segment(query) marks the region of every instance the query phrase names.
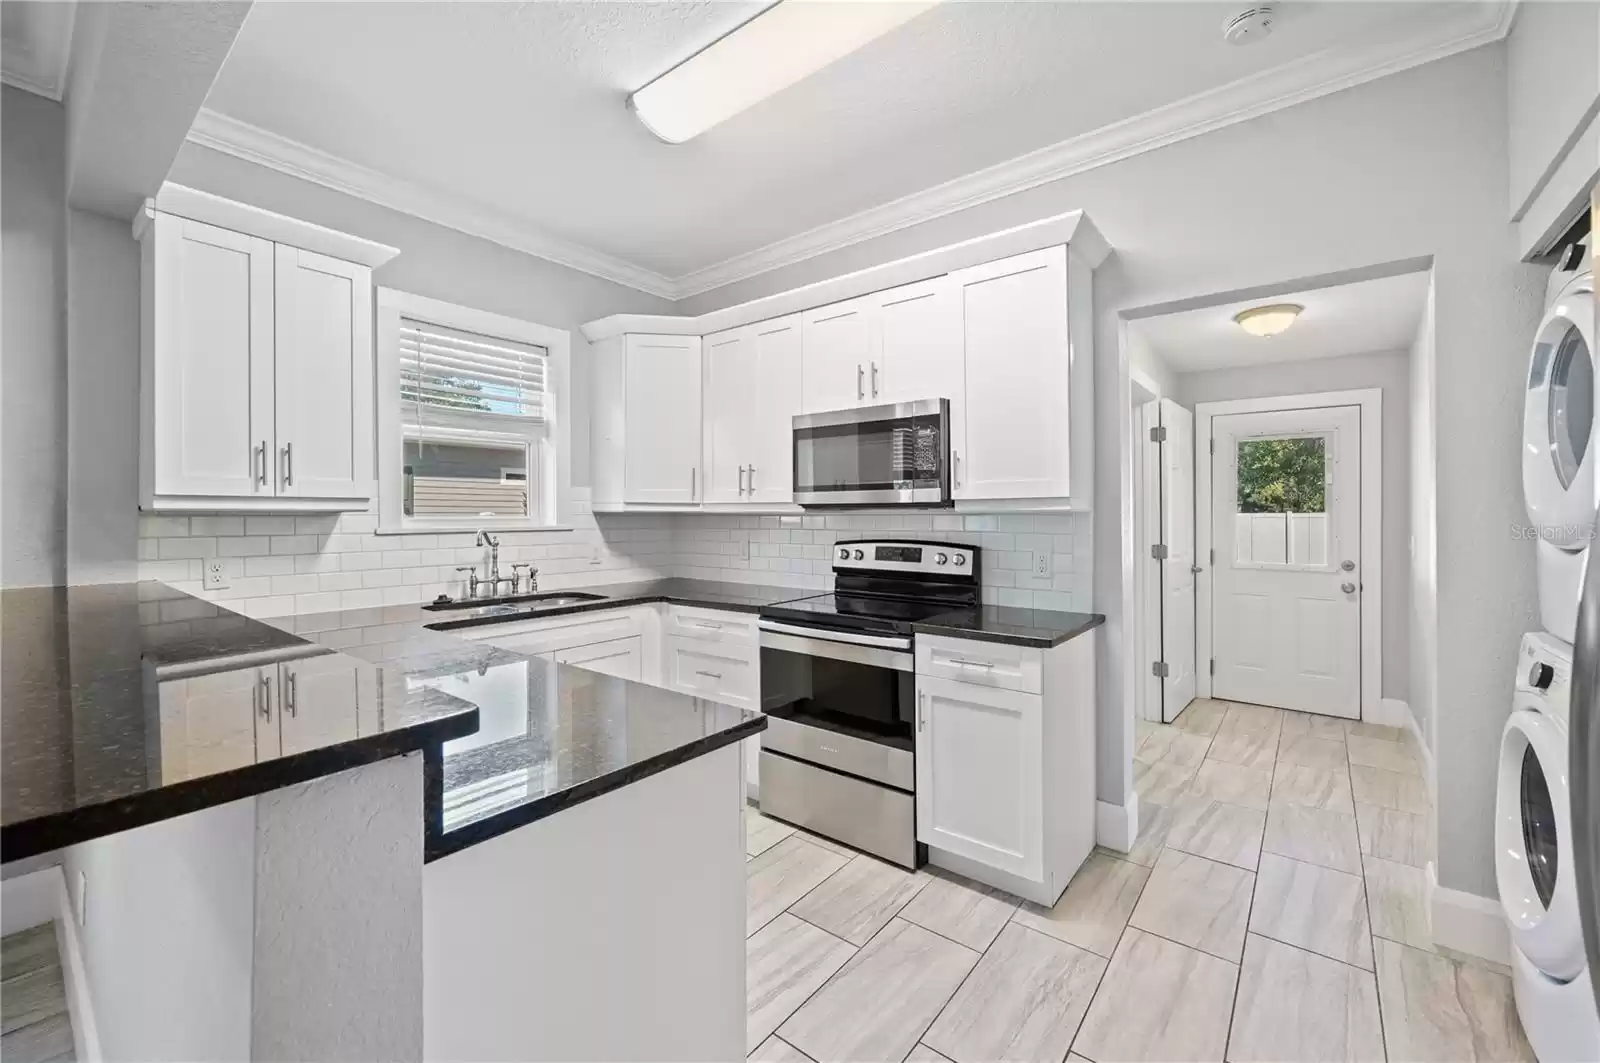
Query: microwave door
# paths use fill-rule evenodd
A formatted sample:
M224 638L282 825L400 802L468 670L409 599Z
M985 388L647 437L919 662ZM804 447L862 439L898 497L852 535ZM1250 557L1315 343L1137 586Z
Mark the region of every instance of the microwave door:
M798 416L793 427L795 501L802 506L895 505L904 504L934 506L950 504L948 464L949 440L949 401L941 399Z

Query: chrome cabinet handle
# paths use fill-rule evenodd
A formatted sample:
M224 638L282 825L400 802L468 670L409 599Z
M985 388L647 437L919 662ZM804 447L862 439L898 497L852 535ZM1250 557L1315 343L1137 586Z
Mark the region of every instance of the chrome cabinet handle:
M691 467L691 500L697 499L697 467Z
M702 621L690 621L691 626L704 629L716 630L720 631L723 627L721 623L717 623Z
M271 682L270 676L264 672L259 672L255 689L257 706L257 710L264 719L271 719L271 711L270 686Z
M286 443L282 450L282 473L284 486L292 486L292 443Z
M952 664L969 667L981 668L991 670L997 666L993 663L989 662L974 661L960 658L950 658Z
M258 447L254 449L255 464L257 469L256 480L259 485L263 486L267 485L267 446L265 440L262 440Z
M865 373L863 367L858 362L858 401L865 399L865 388L864 381Z
M722 678L722 674L714 672L702 670L697 670L695 674L719 680Z
M961 477L961 457L958 451L953 455L954 459L954 478L955 482L954 486L958 488L962 486Z
M285 709L291 717L297 716L296 693L296 674L291 671L287 671L284 690Z
M739 466L739 488L738 492L741 496L745 494L745 466Z
M878 374L878 368L875 361L870 362L871 372L871 393L874 398L878 397L879 393Z
M754 489L756 468L753 464L748 467L748 493L754 495Z
M917 720L917 729L920 733L924 729L926 696L926 691L918 691L918 697Z

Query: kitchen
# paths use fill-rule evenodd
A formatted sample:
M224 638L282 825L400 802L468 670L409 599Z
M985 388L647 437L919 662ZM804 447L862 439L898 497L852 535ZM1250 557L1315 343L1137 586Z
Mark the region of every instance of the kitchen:
M104 491L68 494L61 538L113 548L76 551L55 584L159 581L132 628L244 618L363 678L323 685L361 701L363 685L477 715L473 734L413 734L416 778L414 898L385 916L421 928L392 975L418 1021L385 1053L416 1058L730 1058L753 1052L898 1059L914 1051L984 1059L1007 1030L964 1027L976 993L1032 962L1068 974L1039 1051L1109 1043L1127 1018L1091 1001L1118 942L1084 944L1047 917L1077 874L1091 882L1141 834L1117 619L1126 366L1119 367L1117 310L1180 300L1193 280L1153 247L1145 210L1175 225L1174 248L1266 240L1279 268L1316 273L1327 257L1193 209L1203 189L1140 185L1157 153L1075 178L1024 210L992 209L853 256L835 248L698 291L660 281L724 259L711 230L700 262L632 265L386 179L376 158L340 159L338 138L274 113L273 78L311 85L340 65L288 42L310 39L300 19L327 18L318 35L392 55L463 32L475 42L527 32L514 8L450 17L428 4L357 29L351 11L253 10L182 129L176 157L125 211L138 234L73 217L73 242L102 256L63 283L107 295L91 329L66 313L73 415L61 431L68 455L105 450ZM1403 126L1444 96L1489 99L1491 46L1304 105L1335 122L1357 95L1407 92L1391 120ZM276 716L280 759L307 668L272 660L276 681L242 690L226 712ZM252 728L235 727L198 770L234 780L267 762ZM1370 261L1489 237L1441 237L1429 219L1422 235L1370 236L1340 254ZM909 1001L884 1000L862 988L917 954L931 957ZM1207 289L1246 288L1255 265L1235 253L1205 265ZM856 924L822 903L859 878L873 913ZM337 750L369 737L359 710L313 739ZM257 999L241 1005L246 1030L263 1019L271 957L256 956ZM849 997L884 1018L850 1036L833 1033ZM649 875L663 888L619 926L609 924ZM941 917L939 907L983 913L985 930L969 934ZM277 1051L232 1029L222 1058ZM596 1020L600 1005L640 1010L634 1030ZM63 912L97 907L63 871ZM584 840L614 834L639 846L638 860ZM716 945L697 950L664 931L678 922ZM1103 173L1129 173L1138 193L1111 195ZM316 780L267 775L255 787L316 787ZM539 904L520 903L505 881L537 883ZM526 956L541 941L548 966L481 962ZM96 624L67 599L62 630ZM607 998L598 971L632 972ZM339 1040L285 1050L339 1055ZM1372 162L1377 145L1351 144L1344 155ZM313 910L310 886L280 910ZM629 217L673 214L644 199ZM121 822L124 841L159 824ZM145 714L168 712L161 682ZM634 33L668 32L642 15Z

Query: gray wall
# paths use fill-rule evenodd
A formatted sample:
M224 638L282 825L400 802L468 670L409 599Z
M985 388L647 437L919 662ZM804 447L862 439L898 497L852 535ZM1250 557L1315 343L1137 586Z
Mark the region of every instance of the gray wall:
M1403 700L1408 697L1411 576L1409 549L1410 519L1410 365L1407 351L1391 351L1312 360L1184 373L1174 376L1172 398L1191 410L1196 403L1378 387L1382 392L1382 515L1381 538L1382 576L1382 696Z
M867 241L683 301L682 309L698 313L1065 211L1085 208L1118 253L1096 274L1096 379L1095 593L1108 622L1100 668L1100 797L1120 802L1131 786L1132 718L1125 710L1121 587L1131 567L1128 440L1131 398L1118 368L1119 315L1182 300L1430 256L1434 264L1438 373L1438 593L1437 744L1442 885L1493 896L1492 822L1499 733L1510 706L1513 663L1521 632L1535 620L1532 544L1512 540L1508 528L1521 517L1519 448L1521 379L1527 338L1538 321L1544 271L1518 263L1507 215L1507 117L1504 44L1493 44Z
M65 579L67 417L65 289L66 283L65 112L60 104L9 86L0 87L0 244L3 248L3 350L0 354L0 449L3 453L3 473L0 477L0 585L31 586L59 583Z

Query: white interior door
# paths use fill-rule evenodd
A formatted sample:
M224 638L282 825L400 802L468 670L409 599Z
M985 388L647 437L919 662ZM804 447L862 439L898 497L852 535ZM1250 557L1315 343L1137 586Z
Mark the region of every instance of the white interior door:
M1351 718L1360 716L1361 557L1360 552L1360 407L1335 407L1226 415L1213 418L1213 632L1216 697Z
M1162 720L1170 723L1196 697L1196 665L1195 595L1196 589L1194 433L1194 413L1169 399L1161 399L1158 406L1163 436L1160 441L1161 499L1161 540L1166 548L1166 557L1160 561L1162 605L1161 621L1162 655L1167 673L1162 682Z

